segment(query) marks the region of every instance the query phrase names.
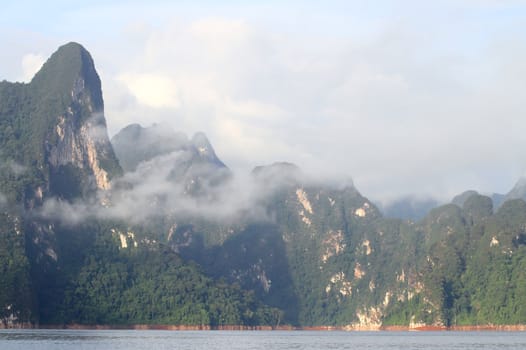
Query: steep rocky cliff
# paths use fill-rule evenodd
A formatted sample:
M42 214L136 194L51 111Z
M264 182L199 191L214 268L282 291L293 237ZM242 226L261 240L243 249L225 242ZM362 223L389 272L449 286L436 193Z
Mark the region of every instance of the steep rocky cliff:
M121 172L106 131L101 83L90 54L79 44L70 43L63 46L48 60L30 83L31 88L38 92L46 90L47 94L34 96L36 106L52 104L57 96L61 96L61 107L56 108L47 115L35 116L49 121L47 132L44 136L45 163L49 165L51 194L67 197L81 193L85 195L90 191L111 189L110 180Z
M0 251L0 257L3 262L20 261L16 264L6 264L1 278L6 285L19 284L16 294L3 293L0 299L4 324L18 322L22 324L38 320L38 308L42 305L40 292L45 290L45 284L50 282L62 263L63 237L57 234L58 223L40 216L40 209L46 200L52 198L69 201L86 199L111 188L111 179L122 173L107 135L100 79L95 70L91 55L78 43L69 43L59 48L47 61L29 84L1 82L0 87L0 193L3 203L1 211L4 216L1 232L3 236L2 243L19 248ZM18 301L21 295L25 295L26 303ZM69 215L65 213L55 213L59 216ZM17 274L17 278L13 279L12 274Z
M3 81L0 93L3 102L0 110L2 158L5 162L9 162L30 173L34 181L24 185L4 173L3 180L10 183L7 190L11 200L23 196L27 205L32 206L48 197L55 196L66 199L87 195L97 190L106 190L110 188L110 179L122 172L113 151L106 129L101 83L90 54L78 43L69 43L59 48L47 61L29 84L9 83Z

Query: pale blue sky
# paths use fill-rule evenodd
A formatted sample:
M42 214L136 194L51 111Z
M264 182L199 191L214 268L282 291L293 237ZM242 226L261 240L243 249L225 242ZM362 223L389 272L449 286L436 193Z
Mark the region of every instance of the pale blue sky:
M305 169L325 176L352 177L360 191L371 197L385 199L408 193L429 194L447 197L469 188L487 192L506 192L526 170L526 138L521 131L526 129L526 2L489 0L399 1L100 1L21 1L3 3L0 21L2 54L0 58L0 79L28 80L41 63L59 46L69 41L78 41L91 52L102 80L110 135L132 121L143 123L166 122L187 133L203 131L209 136L222 159L235 170L244 172L254 166L278 160L293 161Z

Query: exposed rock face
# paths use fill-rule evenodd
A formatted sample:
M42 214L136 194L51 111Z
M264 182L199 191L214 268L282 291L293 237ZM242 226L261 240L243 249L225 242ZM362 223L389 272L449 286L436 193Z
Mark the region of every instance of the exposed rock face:
M341 229L336 231L331 231L327 232L325 240L322 242L324 250L323 254L321 258L322 263L327 263L328 259L332 257L340 254L344 252L346 245L344 238L343 232Z
M59 48L44 65L30 84L35 85L35 90L40 90L42 85L50 85L56 89L55 93L67 99L62 110L58 109L42 117L53 121L54 126L45 136L45 148L47 161L50 167L51 177L58 174L63 175L63 168L71 166L78 171L79 179L69 179L74 182L80 182L80 192L84 194L93 190L110 190L110 179L121 172L107 134L100 80L90 55L83 47L75 43L69 43ZM35 95L36 103L41 104L55 97L51 95Z
M351 324L348 327L349 330L379 330L382 325L382 316L383 316L381 308L370 307L372 308L362 310L357 312L356 315L358 321Z
M92 187L103 190L109 190L111 186L108 171L103 168L100 161L101 157L107 158L111 149L111 145L108 138L104 137L105 129L96 116L92 119L85 121L79 129L75 130L74 121L79 118L70 111L64 116L62 115L58 117L58 123L56 127L56 133L58 137L58 143L48 146L48 160L50 165L55 169L70 164L80 169L86 170L93 178Z

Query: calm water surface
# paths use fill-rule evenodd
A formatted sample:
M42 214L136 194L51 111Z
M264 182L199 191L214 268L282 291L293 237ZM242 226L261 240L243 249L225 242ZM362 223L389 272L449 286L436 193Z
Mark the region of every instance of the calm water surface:
M254 350L295 349L301 350L328 349L365 349L388 350L437 349L482 349L486 350L509 349L526 349L526 332L358 332L274 331L270 332L260 331L152 331L123 330L111 331L79 330L0 330L0 350L22 349L26 350L37 349L41 350L82 349L125 349L129 350L142 349L220 350L233 350L237 349Z

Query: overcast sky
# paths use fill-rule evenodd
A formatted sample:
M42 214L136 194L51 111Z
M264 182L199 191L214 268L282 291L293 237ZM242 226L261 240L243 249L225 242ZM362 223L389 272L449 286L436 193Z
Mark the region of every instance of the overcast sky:
M526 1L470 0L416 1L137 1L36 1L17 0L2 4L0 15L0 80L28 81L48 56L64 43L75 40L90 50L102 80L106 115L110 136L129 123L150 124L164 122L185 133L205 132L222 160L236 172L247 172L255 166L278 161L292 161L309 173L340 178L351 177L359 190L369 198L385 200L405 194L434 195L445 199L465 190L474 189L484 193L507 192L526 169Z

